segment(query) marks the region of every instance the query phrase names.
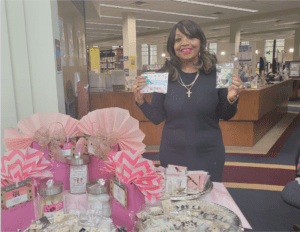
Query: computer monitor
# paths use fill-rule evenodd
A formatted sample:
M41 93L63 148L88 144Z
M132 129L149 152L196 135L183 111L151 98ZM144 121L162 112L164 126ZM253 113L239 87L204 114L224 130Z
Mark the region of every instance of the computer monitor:
M267 57L260 57L259 68L259 73L261 74L262 71L265 71L265 66L267 65L266 58Z
M278 71L278 59L277 58L273 58L272 68L272 72L273 74L278 73L279 69Z

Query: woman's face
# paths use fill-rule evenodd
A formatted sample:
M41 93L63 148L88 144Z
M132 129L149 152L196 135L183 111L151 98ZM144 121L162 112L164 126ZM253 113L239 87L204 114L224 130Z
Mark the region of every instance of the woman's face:
M198 59L198 55L200 50L200 40L196 38L192 38L185 35L180 32L178 28L177 27L175 34L175 40L174 49L176 56L180 59L181 63L187 62L197 63L199 58Z

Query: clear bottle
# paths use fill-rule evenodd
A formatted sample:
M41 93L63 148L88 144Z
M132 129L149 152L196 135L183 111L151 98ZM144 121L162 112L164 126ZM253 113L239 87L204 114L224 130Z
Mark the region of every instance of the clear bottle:
M38 187L38 200L40 207L40 217L46 216L48 218L53 216L53 214L59 212L64 211L64 198L63 194L64 188L63 182L50 179L43 181L41 181L39 186Z
M96 180L92 180L87 183L86 188L88 195L88 209L95 210L102 212L102 216L109 217L111 216L111 204L110 197L107 192L107 186L105 186L105 180L103 179L94 179Z

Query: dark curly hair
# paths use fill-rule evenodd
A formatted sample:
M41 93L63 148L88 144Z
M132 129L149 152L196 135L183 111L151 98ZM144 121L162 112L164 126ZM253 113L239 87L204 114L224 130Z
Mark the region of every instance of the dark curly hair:
M173 81L177 81L179 76L179 72L181 69L181 64L180 60L176 55L174 50L175 38L176 29L178 28L180 32L189 37L196 38L200 40L200 50L199 61L195 65L200 71L204 71L207 75L216 68L217 59L215 54L210 54L206 49L206 38L202 30L199 25L194 22L190 20L184 20L177 23L172 29L169 35L167 43L167 50L169 53L171 59L166 61L163 67L158 72L169 72L169 80Z

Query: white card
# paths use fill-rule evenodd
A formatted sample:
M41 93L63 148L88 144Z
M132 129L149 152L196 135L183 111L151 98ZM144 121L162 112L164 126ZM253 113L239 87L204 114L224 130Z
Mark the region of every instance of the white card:
M144 87L141 91L140 89L140 93L149 93L156 92L165 94L167 93L168 85L168 77L169 73L156 73L154 74L142 74L142 76L143 76L150 80L150 83Z

